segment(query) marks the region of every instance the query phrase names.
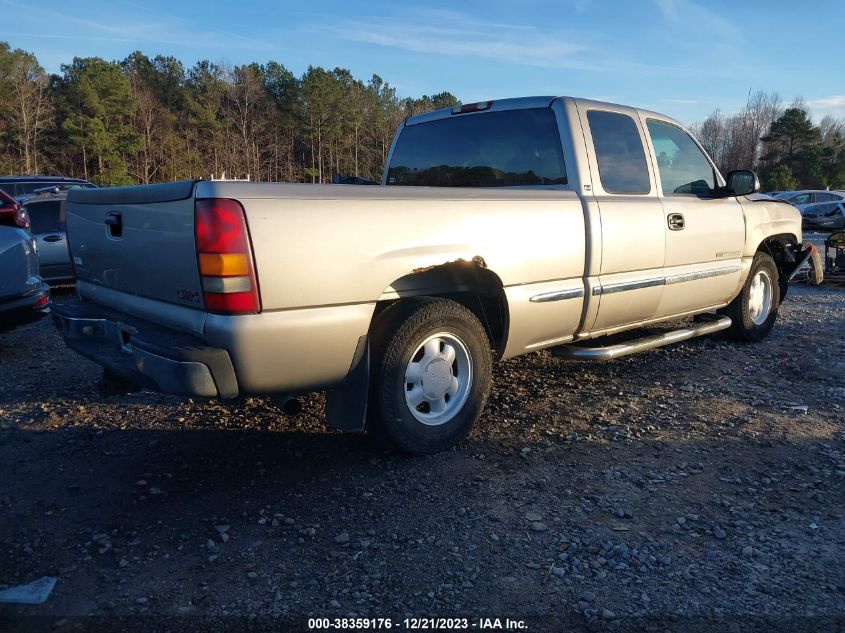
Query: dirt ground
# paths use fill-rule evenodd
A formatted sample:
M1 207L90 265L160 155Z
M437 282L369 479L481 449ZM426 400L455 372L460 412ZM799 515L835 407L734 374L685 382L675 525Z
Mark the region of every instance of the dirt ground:
M714 336L603 364L563 361L541 352L499 364L490 405L471 437L454 450L422 459L386 453L364 437L325 430L320 395L306 398L302 415L286 418L267 400L252 398L237 403L199 402L147 392L111 397L98 396L99 368L66 349L48 319L0 336L0 589L50 575L59 579L49 599L40 606L0 606L0 630L306 630L309 618L390 617L395 630L436 623L403 620L435 616L466 618L467 629L484 630L485 618L511 618L532 631L606 630L631 631L845 631L845 290L792 287L772 336L758 345L738 345Z

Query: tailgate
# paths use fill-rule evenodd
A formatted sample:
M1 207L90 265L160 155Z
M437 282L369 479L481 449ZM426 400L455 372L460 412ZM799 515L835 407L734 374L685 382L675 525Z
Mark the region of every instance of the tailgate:
M72 259L79 280L150 299L198 308L202 307L202 294L195 247L194 226L194 180L153 185L73 190L69 193L67 209L67 230Z

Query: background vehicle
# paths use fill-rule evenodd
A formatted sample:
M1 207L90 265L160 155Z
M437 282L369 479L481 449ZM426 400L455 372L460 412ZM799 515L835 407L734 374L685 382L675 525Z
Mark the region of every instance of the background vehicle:
M845 229L845 200L841 201L826 202L804 205L800 209L802 217L802 228L809 230L826 231Z
M0 332L25 323L37 320L49 312L50 301L48 288L38 274L38 268L35 241L28 232L29 220L25 210L14 199L0 191Z
M40 276L49 283L62 283L71 282L74 278L66 236L66 221L65 208L68 192L51 188L46 191L35 195L26 200L23 204L29 216L31 225L30 230L37 241Z
M845 201L845 193L835 191L817 190L802 190L798 191L788 191L779 193L773 197L786 201L801 210L807 205L815 204L825 202L840 202Z
M0 189L14 198L20 198L33 194L36 190L46 188L44 187L75 185L85 188L96 188L97 185L88 181L83 179L58 176L48 176L38 175L36 176L0 176Z
M406 451L424 453L440 450L464 436L483 409L490 387L492 361L547 348L567 358L607 359L721 330L738 340L759 341L772 329L790 276L810 253L801 250L800 214L790 205L761 194L753 171L732 171L725 180L684 126L660 114L619 105L565 97L532 97L463 105L413 117L403 122L392 144L381 186L306 185L212 181L190 181L138 187L70 191L67 223L80 300L56 307L56 322L68 345L118 375L161 391L208 397L328 390L328 423L346 430L362 430L364 423ZM602 347L590 339L701 313L710 315L664 335L641 337Z

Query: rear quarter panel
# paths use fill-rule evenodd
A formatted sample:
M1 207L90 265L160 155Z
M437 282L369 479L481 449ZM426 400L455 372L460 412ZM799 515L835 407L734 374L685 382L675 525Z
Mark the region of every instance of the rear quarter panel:
M511 190L295 185L220 183L201 183L197 195L238 199L246 210L262 303L262 314L251 317L207 317L206 334L210 344L225 346L246 362L235 362L239 380L249 391L270 391L284 388L305 390L337 383L347 374L360 336L366 336L377 301L399 297L395 282L405 277L402 292L407 292L407 276L433 266L477 258L502 281L511 317L507 357L573 334L581 319L582 299L544 303L530 302L535 294L583 286L585 250L582 204L574 192L562 190Z
M258 185L238 188L237 183L219 183L215 195L239 199L246 211L261 293L262 308L266 311L377 301L401 277L427 267L478 257L508 286L583 276L585 254L583 210L575 192L560 190L535 190L443 189L412 187L385 187L290 185Z

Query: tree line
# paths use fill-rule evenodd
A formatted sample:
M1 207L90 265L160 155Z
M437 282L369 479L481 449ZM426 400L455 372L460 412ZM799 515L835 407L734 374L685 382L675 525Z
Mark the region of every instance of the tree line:
M336 174L379 180L394 132L404 118L432 109L456 105L459 101L449 92L416 98L400 97L395 88L375 74L367 82L355 78L347 69L310 67L299 78L278 62L230 66L205 60L187 68L174 57L159 55L151 58L137 51L118 63L97 58L76 58L57 74L46 74L34 55L0 42L0 168L4 173L31 174L47 172L86 178L101 184L120 185L225 175L256 180L307 182L328 182Z
M744 107L737 114L725 115L717 109L702 122L691 127L723 174L735 169L752 168L760 175L764 190L824 189L845 189L845 121L829 116L823 117L817 126L813 123L806 105L799 99L786 107L777 93L758 92L750 94Z
M134 52L122 61L107 61L97 57L75 58L56 74L47 74L34 55L0 42L0 167L3 173L25 174L50 173L81 177L106 185L145 183L225 175L256 180L327 183L336 174L379 180L394 132L405 116L460 103L450 92L415 98L398 96L396 89L376 74L364 82L342 67L331 70L312 66L298 77L278 61L230 66L205 60L187 68L175 57ZM692 127L723 173L740 167L758 169L766 189L814 188L819 187L845 188L845 122L826 117L814 125L802 101L785 107L777 95L758 91L738 114L724 115L718 110Z

